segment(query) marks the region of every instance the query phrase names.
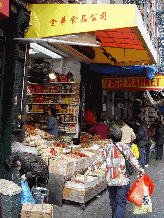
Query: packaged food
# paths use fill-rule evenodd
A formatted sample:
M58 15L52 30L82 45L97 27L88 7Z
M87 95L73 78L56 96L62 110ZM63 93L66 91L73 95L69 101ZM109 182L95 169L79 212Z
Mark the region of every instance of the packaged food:
M70 115L65 115L65 122L70 122Z

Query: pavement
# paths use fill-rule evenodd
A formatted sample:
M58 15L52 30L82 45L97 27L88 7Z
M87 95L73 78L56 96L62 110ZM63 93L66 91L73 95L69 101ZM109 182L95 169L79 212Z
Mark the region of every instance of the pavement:
M106 189L97 196L95 197L85 204L85 210L82 210L79 203L73 202L69 202L69 204L65 204L63 200L63 206L61 207L54 205L54 212L53 217L56 218L112 218L111 213L109 195L107 189ZM128 202L126 209L125 216L125 218L164 218L164 156L163 159L159 161L157 161L152 158L147 169L145 166L145 171L147 175L151 178L153 182L155 187L153 193L151 197L153 208L153 209L152 213L149 213L145 215L135 215L133 214L133 210L132 203ZM135 174L131 179L131 187L137 178Z

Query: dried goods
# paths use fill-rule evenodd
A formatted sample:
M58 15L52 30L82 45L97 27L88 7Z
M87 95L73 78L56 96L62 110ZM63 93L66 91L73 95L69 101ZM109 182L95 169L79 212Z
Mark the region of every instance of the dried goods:
M0 179L0 192L1 194L11 196L16 195L22 192L20 191L22 190L20 186L19 186L13 182L8 180L2 179Z
M56 147L69 148L67 145L60 143L54 143L55 148Z
M90 140L94 137L93 136L87 133L81 133L80 140L81 143L87 143L92 141Z
M97 141L102 139L100 135L94 135L93 140Z

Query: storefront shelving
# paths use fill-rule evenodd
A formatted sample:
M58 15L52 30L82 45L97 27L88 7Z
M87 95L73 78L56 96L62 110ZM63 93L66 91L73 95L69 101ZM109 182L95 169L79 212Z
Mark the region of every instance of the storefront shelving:
M57 111L57 115L59 118L61 114L63 116L67 115L74 116L76 117L75 123L74 121L67 122L65 121L61 123L64 125L65 125L66 130L62 131L60 129L60 125L59 128L59 132L63 132L71 134L77 134L77 131L68 131L66 126L71 124L77 126L78 122L78 118L79 110L78 105L79 107L79 101L74 103L62 102L54 102L56 101L60 101L60 97L58 99L58 96L62 96L66 99L66 98L71 99L71 96L76 98L78 97L79 99L79 96L78 91L79 93L78 86L79 84L75 82L52 82L48 83L43 83L42 86L42 91L33 89L33 91L27 96L34 96L33 99L36 96L41 96L37 98L42 98L42 96L45 96L45 98L49 96L53 96L53 100L49 102L38 102L40 103L34 102L28 102L27 105L31 106L36 105L45 107L49 105L53 105L57 107L58 106L67 109L65 108L66 106L68 111L70 106L74 108L73 111L67 113L65 112ZM46 121L34 120L30 118L28 121L29 122L36 123L46 123ZM31 114L44 114L44 112L36 112L38 111L33 112L31 107L30 112L26 112L31 116ZM66 89L63 88L66 87L67 89L67 84L70 88L70 91L73 90L74 92L61 92L61 90L62 88L62 91ZM28 83L29 86L36 87L36 85L40 85L37 83ZM51 88L55 87L53 88L58 87L57 92L51 92ZM71 84L71 88L70 86ZM48 91L47 89L48 87Z

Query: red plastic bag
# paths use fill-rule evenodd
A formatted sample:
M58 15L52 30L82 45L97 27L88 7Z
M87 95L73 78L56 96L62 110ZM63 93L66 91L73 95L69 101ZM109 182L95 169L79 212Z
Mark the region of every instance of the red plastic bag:
M127 197L128 201L130 201L134 204L138 206L141 206L142 204L144 195L143 190L143 183L142 178L137 179L136 181L133 185L129 192L128 196Z
M150 196L151 196L154 189L154 185L151 179L145 174L143 174L141 178L137 179L136 181L131 188L127 197L128 201L130 201L136 205L139 206L143 205L142 204L144 194L143 191L143 184L148 187L149 195Z
M145 174L143 174L142 177L142 179L145 185L148 187L149 191L149 196L151 196L153 192L154 188L154 185L152 180Z

